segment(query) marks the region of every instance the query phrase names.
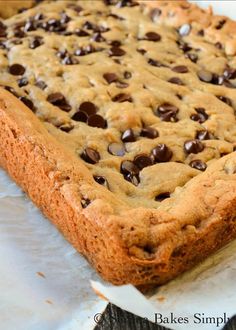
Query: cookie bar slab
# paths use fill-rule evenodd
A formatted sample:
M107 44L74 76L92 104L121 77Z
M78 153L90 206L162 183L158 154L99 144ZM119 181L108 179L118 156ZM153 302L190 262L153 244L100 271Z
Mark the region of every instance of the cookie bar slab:
M131 283L138 286L147 288L152 285L164 283L185 270L189 268L236 237L236 158L234 153L221 159L208 168L206 172L191 180L182 191L171 198L164 211L142 208L130 209L121 203L119 199L94 182L90 173L85 166L58 143L47 131L43 125L29 109L7 91L0 89L0 163L42 211L57 227L71 244L89 260L103 278L115 284ZM84 201L92 202L84 209Z
M49 1L4 21L0 43L0 107L0 162L12 177L73 245L81 252L105 279L115 284L131 283L142 288L164 283L197 263L236 237L235 211L236 195L236 157L233 151L236 144L236 126L235 113L236 103L235 82L234 37L227 32L236 24L230 20L214 15L214 23L209 23L207 19L213 15L183 1L151 1L152 8L124 1L76 1Z

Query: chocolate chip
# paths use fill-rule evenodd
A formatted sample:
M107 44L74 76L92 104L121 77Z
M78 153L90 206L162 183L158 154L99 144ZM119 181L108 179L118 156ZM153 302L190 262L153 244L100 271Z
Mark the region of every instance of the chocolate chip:
M223 75L226 77L224 78L231 79L236 79L236 69L230 68L231 67L227 67L224 72Z
M92 36L91 40L97 42L104 42L106 39L102 36L101 32L97 32Z
M186 153L191 154L191 153L196 154L204 150L204 146L199 140L195 139L196 140L189 140L184 143L184 149Z
M71 21L71 19L64 11L63 13L62 11L61 16L60 22L63 24L67 23Z
M209 140L211 138L209 132L206 130L199 130L201 131L197 131L196 134L196 139L201 140Z
M182 86L184 85L183 81L179 78L177 77L173 77L169 79L168 82L174 84Z
M184 24L179 28L178 32L179 30L179 34L183 37L184 36L190 35L189 34L191 30L191 25L189 24Z
M33 111L35 110L35 109L34 105L32 101L26 97L22 96L20 96L19 99L21 101L29 108Z
M126 53L123 49L119 47L113 46L109 51L109 55L112 56L117 56L119 57L125 55Z
M173 154L171 150L164 144L159 144L152 150L152 154L154 158L155 163L156 162L167 162L171 159Z
M101 128L103 129L107 127L107 123L105 119L101 116L97 114L94 114L90 116L89 117L87 122L89 126L94 127Z
M163 67L164 65L160 62L156 60L149 58L148 60L148 64L149 64L155 67Z
M72 65L79 64L78 60L76 59L71 55L69 55L65 56L62 60L61 63L65 65Z
M174 67L173 66L172 71L179 73L185 73L189 72L187 67L183 65L179 65Z
M198 72L198 76L200 80L207 83L211 83L211 82L213 78L213 74L211 72L204 70L202 70Z
M133 161L136 166L141 170L146 167L153 165L153 161L151 157L145 154L139 154L141 155L137 155L134 159L134 161Z
M204 36L205 34L204 30L202 29L198 31L197 35L200 36Z
M89 54L94 53L101 50L102 49L97 49L93 47L95 46L91 45L87 45L87 46L80 48L77 49L74 54L77 56L84 56Z
M132 129L127 129L127 130L123 132L121 136L121 140L124 142L135 142L136 140L135 134L134 133Z
M85 208L92 202L88 199L86 198L82 198L84 199L81 199L81 204L82 208Z
M194 63L196 63L198 60L198 55L193 53L189 53L184 56L189 59Z
M196 114L192 114L190 118L195 121L198 121L200 123L204 123L209 117L207 113L206 113L204 108L195 108L196 112L197 112Z
M26 22L24 28L24 32L28 32L37 30L36 29L36 26L35 21L31 18L29 18Z
M123 144L119 143L110 143L108 147L108 152L113 155L118 156L124 156L125 154L125 148Z
M73 120L76 121L87 123L88 117L87 113L86 113L82 111L79 111L75 113L72 117Z
M101 185L104 186L109 189L109 186L107 181L105 177L96 175L93 176L93 177L96 182Z
M107 41L108 44L112 46L119 47L122 45L121 41L119 40L111 40Z
M162 193L158 195L155 197L155 201L161 202L166 199L169 198L170 198L170 193L169 192L165 192L163 193Z
M192 160L194 161L190 162L189 166L190 164L191 167L201 171L205 171L207 167L206 163L202 162L204 161L198 160Z
M132 73L128 71L125 71L124 74L124 78L126 79L130 79L132 77Z
M157 8L156 8L152 10L151 9L150 16L152 21L155 22L156 22L159 17L159 15L160 17L162 13L161 9Z
M215 47L221 50L223 49L223 45L219 42L216 42L215 45Z
M39 80L41 81L37 81L35 84L37 87L43 90L47 87L47 84L43 81Z
M143 55L147 52L145 49L137 49L137 53L138 52Z
M177 115L179 111L179 109L175 106L171 104L167 103L163 103L165 104L160 105L157 109L156 115L163 121L170 122L177 122L178 120Z
M138 185L140 181L139 177L138 175L134 175L134 174L129 173L125 175L124 176L125 180L126 180L132 183L133 185L138 186Z
M74 33L78 36L81 37L85 37L90 35L88 32L82 29L76 29Z
M28 79L25 77L22 78L17 81L19 87L23 87L27 85L28 85Z
M95 150L91 148L88 147L86 148L85 149L81 155L81 158L86 162L91 164L95 164L99 162L100 158L100 154Z
M84 112L89 116L95 114L97 110L97 108L95 104L91 102L87 101L82 103L81 103L79 107L79 110Z
M140 136L145 137L152 139L154 139L159 136L159 134L158 132L155 128L151 127L144 127L141 132L140 135Z
M55 106L59 107L62 110L68 112L71 110L71 107L67 102L63 94L62 94L58 92L57 93L53 93L49 95L48 94L47 101Z
M115 102L120 102L118 103L127 102L131 102L133 101L131 96L129 94L121 93L119 94L118 94L112 98L112 101Z
M191 48L187 43L182 40L179 40L178 39L177 44L181 50L185 53L192 50L192 46Z
M230 98L223 96L217 96L218 99L230 106L232 106L232 102Z
M25 68L20 64L15 63L17 64L12 64L9 68L9 73L16 76L19 75L23 75L25 72Z
M32 38L29 43L29 48L34 49L40 46L41 44L42 46L43 40L42 42L42 37L36 36Z
M103 76L104 79L110 84L117 81L118 80L118 76L114 73L105 73Z
M226 21L227 20L223 19L219 21L215 28L218 30L220 29L225 25Z
M145 38L144 38L145 40L157 42L161 40L161 37L158 33L154 32L148 32L145 34Z
M122 173L127 175L128 174L138 175L139 173L139 169L132 161L126 160L121 163L121 173Z
M18 97L18 95L14 89L13 87L9 86L4 86L5 91L6 90L15 96Z

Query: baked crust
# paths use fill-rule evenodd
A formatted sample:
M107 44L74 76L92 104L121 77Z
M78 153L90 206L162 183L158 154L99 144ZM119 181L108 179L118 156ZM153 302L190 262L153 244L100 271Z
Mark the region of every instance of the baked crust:
M153 285L163 284L185 270L191 267L236 237L235 211L236 199L236 154L232 153L210 164L205 172L191 179L182 188L178 187L171 197L164 201L160 208L132 207L117 196L95 182L91 173L81 160L49 133L45 126L22 102L5 90L0 89L0 163L29 196L33 201L56 226L78 251L82 253L105 279L115 284L131 283L137 286L146 288ZM172 1L167 3L168 9L177 9L176 4ZM86 208L82 207L84 200L92 201ZM181 17L183 11L177 15Z

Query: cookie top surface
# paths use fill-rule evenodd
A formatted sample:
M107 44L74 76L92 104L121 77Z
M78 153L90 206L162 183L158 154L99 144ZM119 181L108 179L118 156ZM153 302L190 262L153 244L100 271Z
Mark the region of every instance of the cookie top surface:
M139 4L126 1L57 1L44 3L0 23L0 84L15 95L33 111L51 134L89 168L96 182L115 194L125 203L133 207L159 208L181 187L194 177L205 171L208 166L223 156L233 152L236 144L236 122L235 118L236 98L236 65L233 36L229 36L228 27L233 21L215 17L211 24L207 20L211 14L204 11L200 20L201 9L183 2L157 2L154 9L149 9Z

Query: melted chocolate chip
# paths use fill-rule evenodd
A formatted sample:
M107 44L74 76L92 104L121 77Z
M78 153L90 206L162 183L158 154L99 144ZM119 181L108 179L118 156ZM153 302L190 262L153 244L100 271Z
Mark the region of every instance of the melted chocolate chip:
M79 111L75 113L72 117L73 120L76 121L87 123L88 117L87 113L86 113L82 111Z
M192 46L191 48L187 43L182 40L179 40L178 39L177 44L181 50L185 53L192 50Z
M115 46L113 46L109 51L109 55L111 56L115 56L119 57L125 55L126 53L122 48Z
M154 139L159 136L159 134L158 132L155 128L151 127L144 127L141 132L140 135L140 136L145 137L152 139Z
M89 126L94 127L101 128L103 129L107 127L107 123L105 119L101 116L97 114L94 114L90 116L89 117L87 122Z
M137 49L137 53L138 52L143 55L147 52L145 49Z
M162 193L158 195L155 197L155 201L161 202L166 199L169 198L170 198L170 193L169 192L165 192L163 193Z
M207 113L206 113L204 108L195 108L196 112L197 112L196 114L192 114L190 118L195 121L198 121L200 123L204 123L209 117Z
M133 161L136 166L141 170L146 167L153 165L153 161L151 157L145 154L139 154L141 155L137 155L134 159L134 161Z
M224 73L225 78L230 79L236 79L236 69L235 69L228 67L227 67L224 72L223 75Z
M206 130L199 130L201 131L197 131L196 134L196 139L201 140L208 140L210 139L210 135L208 131Z
M226 21L227 20L223 19L219 21L215 28L218 29L216 30L222 29L226 22Z
M204 146L199 140L195 139L196 140L189 140L184 143L184 149L186 153L191 154L191 153L196 154L204 150Z
M178 121L177 116L179 109L175 106L171 104L167 103L160 105L157 109L156 115L163 121L172 122L176 122Z
M95 150L91 148L89 148L87 147L83 152L81 155L81 158L86 162L91 164L95 164L99 162L100 158L100 154Z
M119 94L118 94L112 98L112 101L115 102L120 102L118 103L127 102L132 102L132 98L129 94L121 93Z
M41 81L37 81L35 84L37 87L43 90L47 87L47 84L43 81L39 80Z
M82 198L84 199L81 199L81 204L82 208L85 208L92 202L88 199L86 198Z
M20 64L15 63L17 64L12 64L9 68L9 73L16 76L19 75L23 75L25 72L25 68Z
M97 108L95 104L91 102L87 101L82 103L81 103L79 107L79 110L86 113L89 116L95 114L97 110Z
M194 63L196 63L198 60L198 55L193 53L189 53L184 56L189 59Z
M117 81L116 83L116 87L119 88L125 88L129 87L129 84L121 81Z
M126 174L124 176L125 180L126 180L132 183L133 185L138 186L138 185L140 181L139 176L131 173Z
M182 37L185 36L189 35L189 34L191 31L191 25L189 24L186 24L182 25L179 29L179 33Z
M139 173L139 169L132 161L126 160L121 163L121 173L125 174L126 176L127 174L138 175Z
M121 156L120 157L125 155L125 148L123 144L119 143L110 143L108 147L108 152L113 155L117 156Z
M123 132L121 136L121 140L124 142L135 142L136 140L135 134L134 133L132 129L127 129L127 130Z
M125 71L124 74L124 78L126 79L130 79L132 77L132 73L128 71Z
M18 97L18 95L14 89L13 87L9 86L4 86L5 91L6 90L15 96Z
M64 132L69 133L74 127L74 126L70 124L67 124L60 126L59 129Z
M88 32L82 29L76 29L74 33L76 33L74 34L80 37L85 37L90 35Z
M97 32L92 36L91 40L97 42L104 42L106 39L102 36L101 32Z
M103 186L104 186L109 189L109 186L107 181L105 177L96 175L92 177L94 178L94 180L99 184Z
M182 65L179 65L174 67L173 66L172 71L179 73L187 73L188 72L188 68L186 66Z
M65 65L72 65L79 64L79 63L73 56L69 55L65 56L62 60L61 63Z
M171 159L173 154L171 150L164 144L159 144L152 150L152 154L154 158L155 163L156 162L167 162Z
M211 72L204 70L202 70L198 72L198 76L200 80L207 83L211 83L213 78L213 74Z
M19 99L21 101L29 108L33 111L35 110L35 109L34 105L32 101L26 97L22 96L20 96Z
M169 79L168 82L174 84L182 86L184 85L183 81L179 78L177 77L173 77Z
M144 38L145 40L157 42L161 40L161 37L158 33L154 32L148 32L145 34L145 38Z
M156 60L150 58L149 60L148 58L148 64L149 64L155 67L164 67L164 65L160 62Z
M198 160L192 160L194 161L190 162L189 166L190 164L191 167L201 171L205 171L207 167L206 163L202 162L204 161Z
M38 36L34 36L30 41L29 44L29 48L34 49L40 46L40 44L41 46L43 42L42 40L43 38Z
M19 87L23 87L27 85L28 85L28 79L25 77L22 78L17 81Z
M71 110L71 107L67 102L63 94L62 94L58 92L57 93L53 93L49 95L48 94L47 101L55 106L59 107L62 110L68 112Z
M108 83L109 84L113 83L114 82L118 81L118 76L114 73L105 73L103 76L103 77Z
M230 106L232 106L232 102L231 99L227 98L229 97L221 96L217 96L218 99Z

